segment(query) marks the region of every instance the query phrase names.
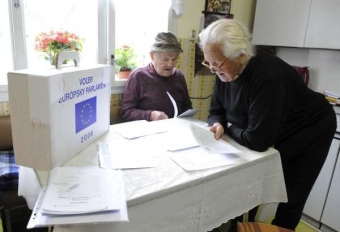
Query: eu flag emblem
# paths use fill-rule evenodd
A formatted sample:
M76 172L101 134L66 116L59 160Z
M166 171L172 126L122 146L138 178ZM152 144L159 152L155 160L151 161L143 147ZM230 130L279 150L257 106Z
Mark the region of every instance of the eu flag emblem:
M96 96L75 104L75 113L76 129L76 133L77 133L83 130L96 122Z

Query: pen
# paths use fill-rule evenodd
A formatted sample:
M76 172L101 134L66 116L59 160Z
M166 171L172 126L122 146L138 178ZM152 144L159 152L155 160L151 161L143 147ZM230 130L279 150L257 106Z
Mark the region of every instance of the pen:
M75 184L69 187L66 191L69 192L78 187L79 185L79 183Z

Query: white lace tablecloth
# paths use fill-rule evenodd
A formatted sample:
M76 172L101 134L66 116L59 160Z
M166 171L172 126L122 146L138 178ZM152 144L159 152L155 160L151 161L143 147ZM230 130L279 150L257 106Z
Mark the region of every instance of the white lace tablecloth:
M94 224L63 226L55 226L53 232L91 232L95 231L102 232L153 232L157 231L168 232L187 232L191 231L204 232L209 231L216 227L262 203L277 202L286 202L287 198L280 158L278 151L271 148L264 152L255 152L239 145L228 138L228 141L242 152L234 165L211 169L203 171L186 172L169 158L166 152L159 157L159 163L157 167L153 168L127 170L123 171L125 186L125 190L128 208L129 222L119 222L103 224ZM95 142L66 165L98 165L96 143ZM110 132L98 140L111 143L119 142L120 137ZM46 181L44 174L40 172L39 176L40 182Z

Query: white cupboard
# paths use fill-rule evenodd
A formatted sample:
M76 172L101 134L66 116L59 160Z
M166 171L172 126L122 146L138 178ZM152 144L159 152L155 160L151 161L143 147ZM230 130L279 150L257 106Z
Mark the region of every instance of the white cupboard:
M332 177L335 165L339 150L340 144L340 140L336 139L333 139L327 158L309 196L303 211L303 213L311 217L320 223L324 206L327 199L327 196Z
M336 230L336 231L340 231L340 202L339 198L340 194L340 157L338 157L335 170L334 171L332 180L327 199L325 207L322 215L321 222L326 225Z
M339 15L340 7L340 0L312 0L312 3L309 17L307 30L305 44L304 46L310 48L316 48L339 49L340 47L340 13Z
M257 0L254 23L252 42L257 45L281 46L290 47L322 48L331 49L340 49L340 0Z
M292 47L303 47L305 38L311 1L312 0L257 0L253 31L253 37L252 42L257 45L285 46Z

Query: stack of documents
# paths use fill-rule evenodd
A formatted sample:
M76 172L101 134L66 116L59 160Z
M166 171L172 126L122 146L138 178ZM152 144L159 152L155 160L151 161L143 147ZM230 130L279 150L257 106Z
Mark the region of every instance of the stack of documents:
M324 90L324 94L327 101L328 100L331 104L340 105L340 94L336 93L326 90L325 92Z
M175 118L173 119L162 120L151 122L144 121L144 120L118 124L111 127L116 133L120 134L123 138L111 144L103 143L98 143L98 152L101 167L105 168L116 169L146 168L156 167L158 158L165 155L169 155L169 157L186 171L194 171L218 167L235 164L235 160L239 158L240 151L230 144L222 139L218 140L214 139L214 133L210 131L206 125L199 125L195 123L189 123L183 119Z
M56 167L51 172L47 186L41 191L28 225L27 228L30 228L53 225L59 225L91 223L101 222L128 221L127 211L121 170L102 169L98 167Z

